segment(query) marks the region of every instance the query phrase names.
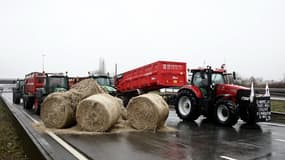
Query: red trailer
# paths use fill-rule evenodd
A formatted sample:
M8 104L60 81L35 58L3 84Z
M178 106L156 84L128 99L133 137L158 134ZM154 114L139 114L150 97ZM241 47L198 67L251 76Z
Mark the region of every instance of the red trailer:
M172 87L179 87L183 86L187 84L186 63L182 62L160 61L158 61L153 63L137 68L115 76L115 84L119 97L123 98L125 105L129 98L137 95L141 92L146 92L163 88Z
M31 109L33 107L35 100L37 88L43 88L44 84L45 74L43 73L37 72L33 72L26 75L24 81L24 90L23 101L23 105L25 109Z
M41 104L46 96L51 93L54 92L64 91L69 89L68 81L68 77L67 76L62 74L63 73L47 73L33 72L26 75L24 81L24 86L23 103L23 107L26 109L34 109L38 115L39 113L40 115Z

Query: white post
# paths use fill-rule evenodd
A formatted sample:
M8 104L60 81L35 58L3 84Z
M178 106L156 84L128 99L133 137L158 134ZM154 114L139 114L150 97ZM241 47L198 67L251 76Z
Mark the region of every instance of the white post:
M253 83L252 81L251 87L250 100L251 103L253 103L254 99L254 88Z
M265 95L266 97L270 97L270 93L268 83L266 83L265 91Z
M47 55L43 54L42 55L42 66L43 72L45 72L44 69L45 71L44 66L44 57Z

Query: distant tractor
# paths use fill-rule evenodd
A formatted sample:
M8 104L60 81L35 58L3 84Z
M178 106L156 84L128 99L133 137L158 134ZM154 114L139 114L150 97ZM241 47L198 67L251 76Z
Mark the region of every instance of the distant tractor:
M116 89L114 87L113 78L111 77L107 74L101 74L88 72L89 76L85 77L69 77L69 83L70 87L71 87L77 83L85 79L91 78L95 80L96 80L97 83L107 92L111 95L115 96L116 94Z
M209 65L207 68L191 69L192 77L191 84L183 87L178 91L176 103L175 108L177 114L181 119L186 121L195 120L201 115L203 115L216 122L219 124L226 126L232 126L236 124L239 118L248 123L254 123L262 121L267 121L271 120L270 100L270 96L268 86L266 88L266 95L256 95L252 85L251 89L241 86L229 84L227 79L229 75L224 68L213 70ZM235 72L232 75L235 80Z
M115 96L116 94L116 89L114 87L113 78L111 77L107 74L90 73L89 73L89 77L95 79L100 86L111 95Z
M16 85L14 89L13 87L13 103L16 104L20 104L21 100L23 97L23 92L24 80L18 79L16 81Z
M23 105L25 109L31 109L33 108L37 114L40 114L41 106L42 103L45 97L54 92L60 92L65 91L69 89L68 77L67 76L62 74L63 73L45 73L33 72L31 73L26 75L25 77L24 90L24 94L23 99L24 103Z

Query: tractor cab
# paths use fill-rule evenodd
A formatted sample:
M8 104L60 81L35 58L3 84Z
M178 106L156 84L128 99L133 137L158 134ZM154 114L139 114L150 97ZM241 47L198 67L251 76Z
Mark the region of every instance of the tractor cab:
M220 69L212 70L211 67L208 66L207 68L203 68L195 69L191 70L192 74L192 76L191 85L196 87L201 91L202 95L203 96L199 98L208 98L214 94L214 91L216 87L216 85L220 85L225 84L227 83L229 78L227 76L230 74L226 74L224 69Z
M115 96L116 94L116 90L114 86L113 78L112 78L107 74L103 74L91 73L90 71L89 76L89 77L95 79L98 84L107 92L111 95Z
M43 80L43 86L42 88L38 88L36 89L35 108L34 108L37 114L40 114L41 106L41 105L45 98L46 97L50 94L56 92L61 92L69 90L69 88L68 77L62 73L46 73L42 80Z
M68 77L62 74L46 74L46 76L44 80L44 87L45 93L50 94L48 93L56 92L65 91L69 89Z

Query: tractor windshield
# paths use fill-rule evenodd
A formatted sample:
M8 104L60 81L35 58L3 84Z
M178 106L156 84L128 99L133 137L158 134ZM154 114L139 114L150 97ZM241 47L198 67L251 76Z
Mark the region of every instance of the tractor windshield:
M68 87L66 77L49 77L49 88L54 89L58 88L62 88L67 89Z
M112 83L109 77L97 77L95 78L98 84L102 86L112 86Z
M24 80L19 80L18 82L17 80L16 87L17 88L23 88L24 84Z
M225 84L225 80L223 74L219 73L213 73L212 76L212 83L217 84Z

